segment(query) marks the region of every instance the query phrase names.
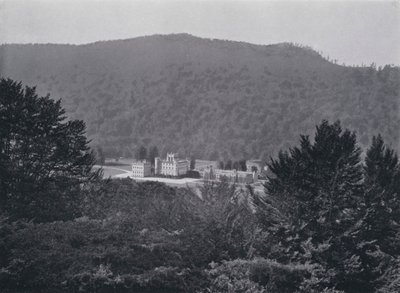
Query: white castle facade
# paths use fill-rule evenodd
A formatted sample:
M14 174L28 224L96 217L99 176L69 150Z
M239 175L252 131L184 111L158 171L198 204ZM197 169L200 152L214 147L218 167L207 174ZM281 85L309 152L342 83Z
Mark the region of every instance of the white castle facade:
M159 157L155 158L155 164L154 169L155 175L175 176L179 176L184 175L189 171L190 165L190 161L186 159L179 159L176 154L172 153L168 153L166 158L167 159L163 160Z

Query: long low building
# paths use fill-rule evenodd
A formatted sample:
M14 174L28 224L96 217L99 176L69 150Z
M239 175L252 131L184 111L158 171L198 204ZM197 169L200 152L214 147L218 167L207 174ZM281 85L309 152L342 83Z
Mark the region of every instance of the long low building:
M239 183L248 184L257 182L257 176L256 172L251 172L232 170L215 169L211 167L204 170L201 174L203 179L208 180L216 180L221 181L225 180L229 182L235 183Z

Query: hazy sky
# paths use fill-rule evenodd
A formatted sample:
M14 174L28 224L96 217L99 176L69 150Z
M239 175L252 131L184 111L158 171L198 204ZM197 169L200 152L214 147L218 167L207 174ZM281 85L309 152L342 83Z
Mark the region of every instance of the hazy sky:
M269 44L281 42L294 42L310 46L327 56L350 65L364 63L391 64L400 65L400 0L390 1L308 1L304 0L290 1L225 0L189 1L157 0L159 1L97 0L0 0L0 43L68 43L79 44L103 40L130 38L144 35L178 33L184 32L202 37L235 40L261 44Z

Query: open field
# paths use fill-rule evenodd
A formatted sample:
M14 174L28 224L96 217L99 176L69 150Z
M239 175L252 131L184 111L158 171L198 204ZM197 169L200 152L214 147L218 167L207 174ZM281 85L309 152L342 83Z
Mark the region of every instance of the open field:
M161 182L171 186L193 185L195 183L201 183L203 179L185 178L178 179L170 178L150 177L133 177L132 174L124 173L125 174L120 174L115 176L114 178L124 178L129 177L135 179L133 180L142 181L152 181Z
M103 169L103 178L126 178L128 177L138 181L153 181L162 182L167 184L171 186L175 186L192 185L195 183L199 183L203 180L199 179L189 178L176 179L172 178L146 177L135 178L130 170L130 166L126 166L120 165L122 166L101 166ZM100 166L96 165L95 168L100 168Z
M115 166L103 166L95 165L94 168L98 168L97 169L101 167L103 170L103 178L107 178L112 177L110 178L115 178L115 176L127 174L131 174L130 170L130 166L126 166L124 165L113 167Z

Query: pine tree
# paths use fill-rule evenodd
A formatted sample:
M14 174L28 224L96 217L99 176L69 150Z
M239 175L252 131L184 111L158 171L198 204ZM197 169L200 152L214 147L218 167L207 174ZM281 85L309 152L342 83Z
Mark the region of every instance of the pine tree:
M400 253L400 248L397 243L396 236L400 231L399 227L400 221L400 164L396 153L385 145L382 137L379 135L373 138L372 143L366 154L364 170L365 178L364 184L365 194L365 215L364 219L365 229L364 234L365 240L376 241L380 248L391 255Z
M190 160L190 170L194 170L195 169L196 161L195 157L192 156Z
M365 188L378 188L388 193L399 193L400 191L399 170L400 166L398 157L396 153L385 145L381 135L376 136L378 137L373 137L372 144L370 148L367 151L364 170L365 174Z
M280 152L277 159L271 159L270 170L274 173L274 177L270 177L266 186L266 193L275 197L282 197L297 204L290 204L288 212L300 222L306 221L312 230L320 229L316 236L322 240L339 232L344 231L349 224L350 211L356 209L361 195L362 170L360 162L360 150L356 143L356 135L348 130L342 130L339 121L333 124L323 121L316 129L314 143L311 142L308 136L301 136L299 147L292 148L287 152Z
M157 146L152 146L149 151L148 155L148 159L151 163L152 164L154 165L155 163L155 158L159 156L159 152Z
M239 163L240 168L238 168L242 171L247 171L246 160L240 160Z
M386 275L393 273L392 267L396 266L396 262L400 251L398 243L400 241L399 216L399 165L397 156L394 151L385 146L383 138L379 135L373 138L372 143L366 154L365 164L363 169L364 173L363 192L364 196L359 205L360 215L359 219L352 229L349 229L347 240L353 243L353 259L357 259L358 273L351 276L353 280L348 280L347 284L353 284L353 288L347 287L354 292L360 292L355 285L354 279L358 279L357 287L363 287L361 292L375 292L379 289L390 284L385 283L392 278L386 278Z
M98 165L104 165L105 163L105 156L103 150L101 146L97 146L95 149L95 153L93 154L95 154L96 162Z
M363 268L355 251L356 244L351 234L351 230L359 220L359 207L362 197L362 168L360 156L360 150L356 142L356 135L348 130L342 130L339 121L333 124L323 121L316 129L313 143L308 136L301 136L299 146L290 149L286 152L280 152L277 159L271 159L269 167L273 174L265 186L267 197L263 204L259 205L264 211L259 212L261 217L268 217L260 221L268 231L275 245L268 256L284 262L316 263L329 277L323 284L322 288L327 288L343 290L347 292L369 292L369 284L364 284L360 278ZM353 291L358 287L362 291Z
M233 166L232 160L228 160L225 164L225 170L231 170L232 168L232 164Z
M140 146L137 150L135 156L136 159L139 160L145 160L147 157L147 150L145 146Z

